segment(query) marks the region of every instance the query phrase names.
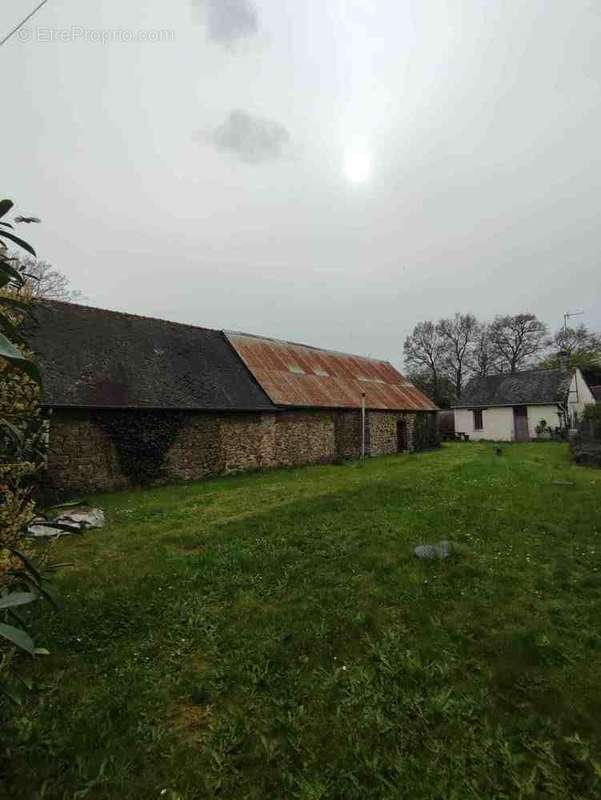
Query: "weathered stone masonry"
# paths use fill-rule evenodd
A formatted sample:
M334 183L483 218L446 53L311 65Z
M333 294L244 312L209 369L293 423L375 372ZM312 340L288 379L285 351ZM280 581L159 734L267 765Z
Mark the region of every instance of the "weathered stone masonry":
M156 483L183 480L197 480L211 476L241 471L316 463L327 463L339 458L358 458L361 445L361 415L359 411L339 410L287 410L274 413L242 413L178 412L177 429L162 459L161 469L157 469ZM113 431L109 417L117 411L55 409L51 416L47 480L51 488L65 492L123 489L140 482L136 475L128 474L128 461L123 456L124 444ZM398 452L397 422L407 421L409 450L412 448L412 433L415 414L403 412L368 411L366 421L366 452L372 456Z
M44 405L49 414L49 451L45 487L59 496L199 479L233 472L329 462L360 457L363 432L367 456L437 447L436 406L389 362L247 333L217 330L68 303L39 300L30 324L23 327L43 377ZM361 402L369 409L362 427Z

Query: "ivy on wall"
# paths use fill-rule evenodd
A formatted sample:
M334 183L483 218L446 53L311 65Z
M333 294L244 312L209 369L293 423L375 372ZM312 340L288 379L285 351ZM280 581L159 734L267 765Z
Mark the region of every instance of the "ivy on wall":
M178 433L184 425L184 413L175 411L121 410L123 411L98 412L97 423L108 435L115 447L122 472L134 485L143 485L155 483L167 477L166 456Z
M413 450L418 451L432 449L440 447L440 438L438 429L437 413L416 413L415 417L413 433Z

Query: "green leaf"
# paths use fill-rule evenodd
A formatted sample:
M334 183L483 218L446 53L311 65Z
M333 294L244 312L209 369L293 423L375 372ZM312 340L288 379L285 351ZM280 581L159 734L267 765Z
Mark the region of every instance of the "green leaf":
M22 274L16 268L11 265L7 259L0 259L0 287L7 285L13 280L19 287L23 285L24 281Z
M37 366L31 361L24 357L20 351L0 332L0 356L12 363L17 367L25 372L35 381L41 383L41 378Z
M58 599L58 595L56 595L53 589L49 586L45 587L41 584L37 586L38 590L45 599L52 605L55 610L59 611Z
M73 566L73 562L58 562L56 563L49 564L45 566L45 573L53 573L65 567L69 567Z
M0 356L12 361L26 360L19 350L5 337L1 335L0 342Z
M30 559L23 553L19 550L15 548L8 548L10 552L17 556L22 562L30 573L34 575L38 581L42 581L42 577L39 571Z
M7 697L7 698L17 706L21 706L23 702L23 698L21 694L15 686L10 684L5 681L0 681L0 693Z
M14 323L0 312L0 332L4 334L10 340L19 344L27 345L27 341ZM0 297L0 308L2 304L2 300Z
M4 428L18 445L22 445L24 437L22 432L14 425L9 421L3 418L0 418L0 428Z
M0 217L3 217L14 205L13 201L8 199L4 199L0 201Z
M17 646L33 655L35 650L35 646L33 641L29 635L23 631L13 626L4 623L0 623L0 635Z
M77 500L68 501L63 503L59 503L55 505L49 507L49 510L77 507L78 506L86 506L90 504L84 499L75 499Z
M16 244L28 252L36 258L36 253L34 249L25 241L19 237L15 235L4 230L0 230L0 238L4 238L8 239Z
M26 313L31 312L31 307L30 303L26 302L15 297L4 296L0 296L0 305L4 305L13 308L15 308ZM0 265L0 269L2 268Z
M0 609L3 609L11 607L25 605L33 602L37 600L39 596L33 593L27 592L12 592L0 597Z
M25 583L33 592L41 592L41 582L29 572L24 569L18 570L10 570L8 574L22 583Z
M29 631L29 626L20 613L13 608L9 608L11 609L7 609L8 616L12 618L18 625L20 627L26 631Z
M50 655L50 651L48 649L40 647L36 647L34 651L35 655L39 655L48 656Z

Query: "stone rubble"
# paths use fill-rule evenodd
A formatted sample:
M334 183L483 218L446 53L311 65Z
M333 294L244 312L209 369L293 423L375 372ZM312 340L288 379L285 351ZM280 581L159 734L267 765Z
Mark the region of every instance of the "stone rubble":
M103 510L99 508L88 508L76 507L62 513L51 521L43 517L36 517L28 527L27 534L35 538L58 538L63 535L68 535L92 529L104 527L105 519ZM51 523L56 523L64 527L57 528ZM70 528L72 530L66 530L65 527Z
M445 559L449 558L453 551L453 544L445 539L437 544L428 544L417 546L414 551L415 554L418 558L426 560Z

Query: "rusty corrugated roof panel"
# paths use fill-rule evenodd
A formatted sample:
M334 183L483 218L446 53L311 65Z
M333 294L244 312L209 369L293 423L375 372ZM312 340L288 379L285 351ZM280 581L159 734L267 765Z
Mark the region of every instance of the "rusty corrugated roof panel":
M344 408L357 408L361 406L362 392L366 393L366 407L376 410L428 411L437 410L436 405L413 385L388 362L316 348L310 346L226 330L225 335L271 401L278 406Z

